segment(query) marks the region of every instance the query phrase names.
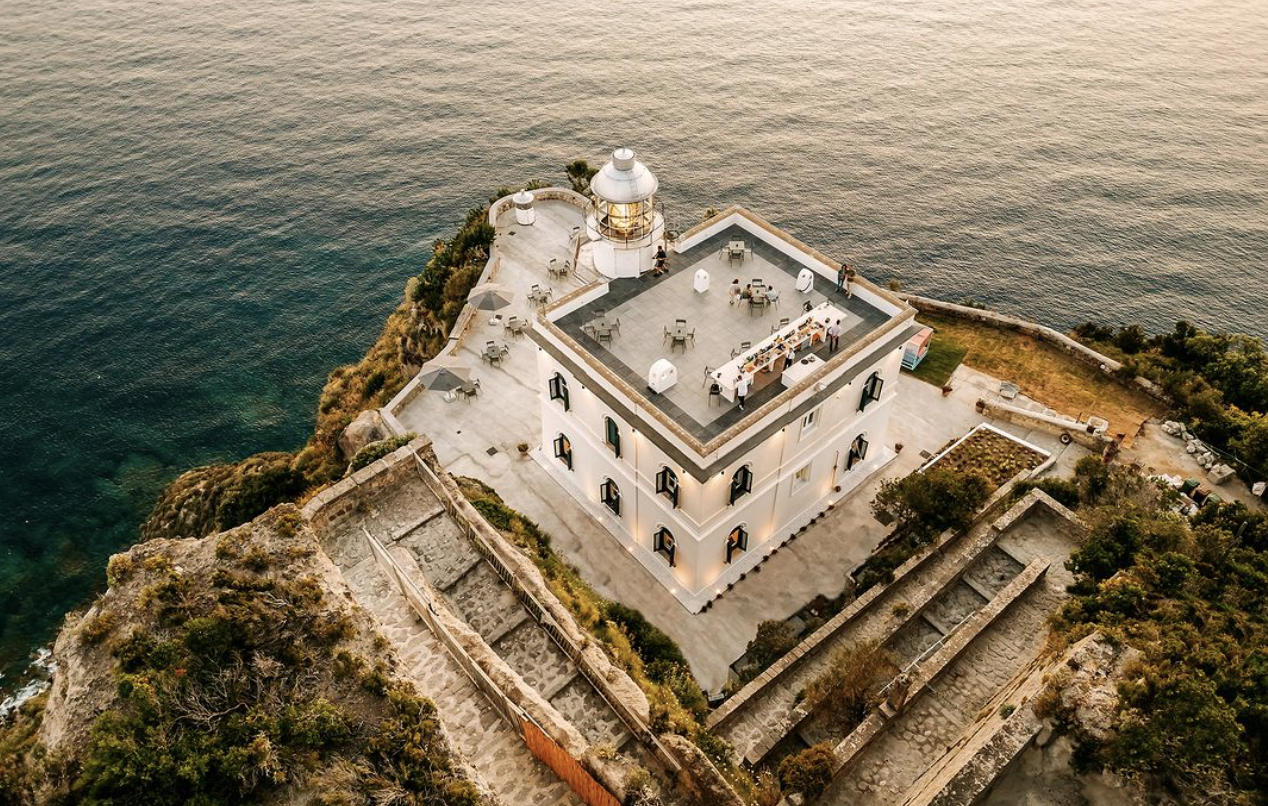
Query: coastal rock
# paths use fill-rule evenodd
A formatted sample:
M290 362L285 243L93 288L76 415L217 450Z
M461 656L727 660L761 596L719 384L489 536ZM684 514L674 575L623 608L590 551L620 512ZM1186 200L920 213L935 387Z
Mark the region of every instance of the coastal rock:
M1184 426L1177 422L1168 420L1163 423L1161 427L1164 433L1174 436L1180 436Z
M345 428L338 438L338 446L343 456L349 460L363 448L372 443L384 439L390 435L386 426L381 416L377 410L367 410L360 413L356 419Z
M1076 724L1095 739L1104 739L1114 731L1119 696L1117 689L1124 667L1140 656L1138 650L1124 646L1115 646L1092 635L1077 646L1067 661L1068 671L1061 689L1060 698L1061 709Z

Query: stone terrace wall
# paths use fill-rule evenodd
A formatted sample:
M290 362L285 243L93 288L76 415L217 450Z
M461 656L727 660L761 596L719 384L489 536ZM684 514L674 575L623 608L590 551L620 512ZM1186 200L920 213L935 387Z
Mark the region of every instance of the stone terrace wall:
M1012 315L952 303L912 294L898 294L919 311L982 323L1027 334L1041 341L1054 345L1083 362L1095 367L1116 378L1123 365L1118 361L1102 354L1051 328L1028 321ZM1147 379L1137 377L1129 381L1123 380L1125 385L1138 389L1162 403L1169 404L1171 400L1160 387Z

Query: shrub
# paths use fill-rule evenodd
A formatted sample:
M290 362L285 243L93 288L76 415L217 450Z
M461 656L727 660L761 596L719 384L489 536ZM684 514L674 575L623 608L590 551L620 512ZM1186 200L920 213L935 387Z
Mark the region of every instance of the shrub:
M82 632L83 639L90 644L98 644L114 629L118 622L118 615L112 610L102 610L85 626Z
M880 683L899 671L888 655L874 640L844 647L836 651L831 658L827 669L809 683L806 689L805 701L810 708L829 717L842 733L847 733L863 720Z
M679 647L669 636L649 622L639 611L616 602L609 602L603 610L606 618L619 626L629 639L631 645L648 666L649 676L653 675L653 668L660 664L660 668L664 669L676 665L684 667L688 664Z
M1077 507L1080 502L1080 490L1078 485L1071 480L1051 477L1040 479L1027 479L1020 482L1012 489L1014 498L1019 499L1032 490L1037 489L1045 493L1062 505L1072 509Z
M795 754L784 758L779 765L778 774L781 785L785 790L800 793L809 800L823 793L831 782L836 759L832 745L827 742L822 742Z
M130 575L134 567L133 559L130 554L124 553L120 553L110 557L107 566L107 584L112 587L117 585L126 580Z
M788 622L780 620L759 621L755 637L747 644L746 653L750 668L755 669L754 677L796 647L798 640L795 629Z
M363 468L377 460L392 453L412 441L417 436L414 432L377 441L362 448L352 459L349 466L349 472L354 472Z
M949 469L934 467L923 473L912 474L903 478L884 480L872 506L876 514L891 513L896 521L896 531L907 532L926 541L948 529L960 529L968 525L977 511L990 495L990 486L986 479L976 474L955 472Z

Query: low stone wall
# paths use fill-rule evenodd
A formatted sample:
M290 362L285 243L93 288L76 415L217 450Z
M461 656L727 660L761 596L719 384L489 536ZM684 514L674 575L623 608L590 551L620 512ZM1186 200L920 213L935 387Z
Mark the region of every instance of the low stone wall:
M1015 406L979 399L976 405L977 410L987 416L1026 427L1040 429L1054 433L1064 433L1069 435L1072 441L1097 452L1102 451L1114 441L1105 435L1089 432L1086 425L1058 416L1045 415L1041 412L1029 411Z
M1138 377L1130 380L1123 379L1115 373L1122 369L1121 362L1104 355L1053 329L1012 315L957 304L912 294L898 294L919 311L986 324L1000 328L1017 331L1058 347L1083 362L1097 368L1131 388L1140 390L1161 403L1170 405L1170 399L1161 388L1147 379Z
M366 466L322 491L302 507L301 514L313 527L319 533L338 527L349 519L361 499L396 485L404 477L415 473L412 458L416 451L429 449L431 441L426 435L417 437L406 445Z

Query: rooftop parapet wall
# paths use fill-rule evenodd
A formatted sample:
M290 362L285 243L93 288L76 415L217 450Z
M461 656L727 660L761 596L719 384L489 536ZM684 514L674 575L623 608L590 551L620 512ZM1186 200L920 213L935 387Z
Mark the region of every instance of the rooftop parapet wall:
M782 247L787 254L799 253L807 267L834 281L842 264L777 227L741 206L732 206L683 233L676 240L676 248L685 249L719 231L735 221L748 231L758 235L768 242ZM901 296L877 285L857 274L854 280L854 287L865 292L868 301L889 312L895 314L908 307L908 302Z

